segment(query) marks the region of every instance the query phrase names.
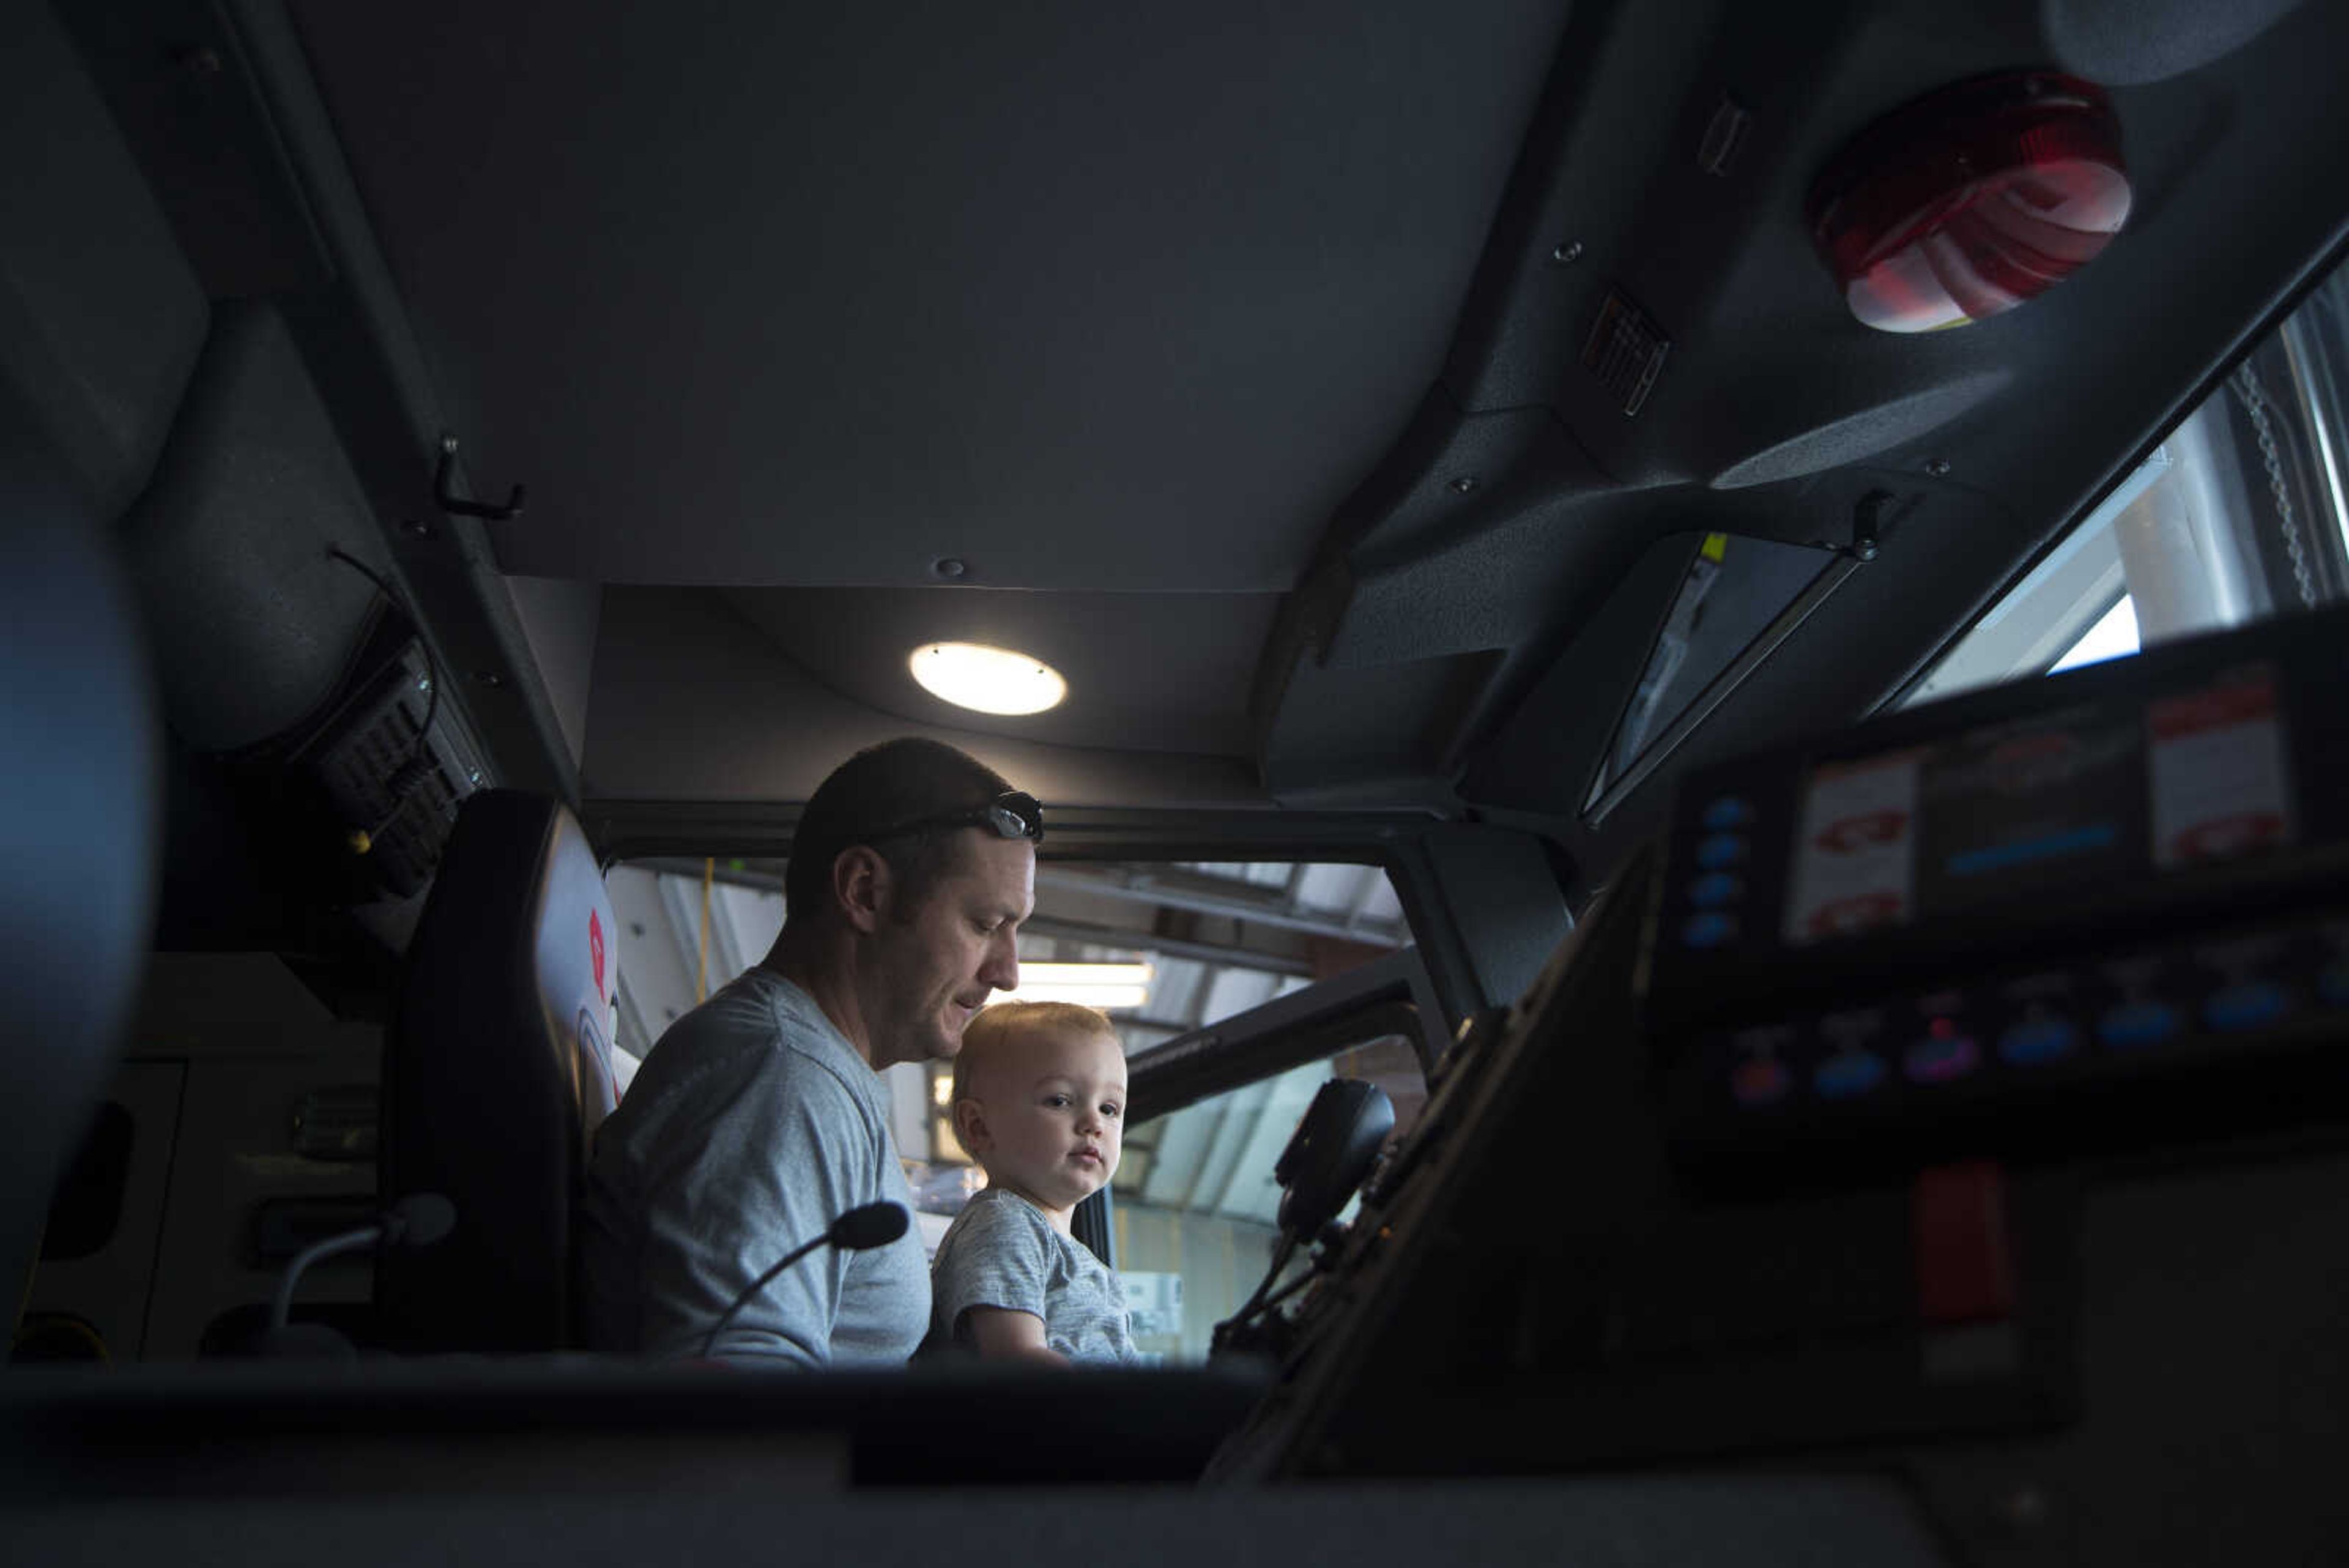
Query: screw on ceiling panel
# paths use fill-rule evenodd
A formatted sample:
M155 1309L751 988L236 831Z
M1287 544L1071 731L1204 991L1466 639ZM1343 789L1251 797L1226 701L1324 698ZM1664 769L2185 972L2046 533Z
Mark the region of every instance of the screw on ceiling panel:
M1456 493L1464 495L1474 493L1479 486L1479 482L1475 477L1464 475L1450 482L1450 488Z
M1550 256L1553 262L1561 265L1571 265L1578 261L1584 254L1584 244L1578 241L1559 243L1553 250Z
M1924 465L1926 472L1930 476L1938 478L1946 477L1951 471L1951 463L1945 458L1938 458L1930 459Z
M940 579L952 581L963 578L968 573L968 564L959 557L943 556L933 561L930 568L933 575Z
M401 524L403 530L412 536L419 539L431 539L434 535L434 532L429 524L419 519L405 519Z
M478 670L473 672L473 680L481 685L493 689L501 687L504 684L504 678L496 671L488 670Z

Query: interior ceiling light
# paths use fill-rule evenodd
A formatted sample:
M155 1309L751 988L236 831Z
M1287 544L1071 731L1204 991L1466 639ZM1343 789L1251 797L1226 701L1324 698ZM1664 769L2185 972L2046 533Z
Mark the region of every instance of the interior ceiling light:
M1860 322L1886 331L1913 333L1960 326L2002 313L2047 290L2100 254L2124 223L2132 204L2117 120L2103 90L2077 78L2048 70L1977 78L1927 95L1870 125L1841 151L1815 182L1807 206L1814 241Z
M917 647L908 658L909 672L924 689L945 701L970 710L996 715L1026 715L1053 708L1066 697L1067 684L1058 671L1030 655L981 644L946 642Z
M1105 1011L1135 1009L1144 1005L1154 970L1148 962L1023 962L1020 967L1020 982L1017 991L997 993L993 1002L1069 1002Z

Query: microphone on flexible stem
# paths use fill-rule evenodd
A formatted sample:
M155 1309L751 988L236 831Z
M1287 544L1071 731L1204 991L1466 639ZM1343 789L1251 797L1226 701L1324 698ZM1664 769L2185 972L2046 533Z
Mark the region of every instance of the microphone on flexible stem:
M742 1307L784 1270L826 1244L852 1252L885 1246L904 1236L911 1220L905 1206L893 1201L879 1201L847 1210L836 1218L827 1231L788 1253L755 1279L736 1296L706 1335L701 1347L701 1358L709 1359L717 1335L725 1329Z
M285 1354L315 1348L285 1340L293 1299L300 1279L310 1267L326 1258L373 1246L421 1248L436 1244L452 1231L456 1217L453 1204L443 1194L414 1193L398 1200L375 1222L324 1239L297 1253L287 1265L274 1298L265 1342ZM324 1345L315 1347L320 1353L334 1354L333 1345Z

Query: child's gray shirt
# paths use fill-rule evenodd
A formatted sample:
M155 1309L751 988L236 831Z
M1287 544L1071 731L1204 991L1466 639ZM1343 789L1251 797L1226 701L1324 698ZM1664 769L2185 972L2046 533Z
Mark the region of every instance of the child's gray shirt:
M976 1345L964 1314L973 1306L1024 1311L1043 1320L1047 1345L1076 1363L1139 1364L1120 1280L1088 1248L1057 1231L1037 1206L1006 1189L989 1187L973 1197L943 1237L932 1265L933 1315L926 1350L952 1345L970 1350Z

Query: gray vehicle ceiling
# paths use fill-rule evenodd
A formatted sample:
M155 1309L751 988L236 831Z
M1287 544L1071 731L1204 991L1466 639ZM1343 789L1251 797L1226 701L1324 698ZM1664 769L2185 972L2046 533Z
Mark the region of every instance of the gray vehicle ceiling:
M1862 496L1889 493L1887 547L1717 712L1674 762L1851 718L1903 684L2326 254L2349 208L2349 168L2309 153L2349 131L2330 67L2349 42L2342 7L2269 5L2215 27L2190 7L2064 4L1237 5L1138 14L1070 4L1021 8L462 4L381 8L295 1L292 20L402 305L477 483L531 485L530 513L489 533L498 566L593 604L573 689L583 791L596 799L794 800L845 746L915 725L950 730L1050 797L1072 804L1421 807L1524 820L1596 865L1654 816L1670 768L1602 824L1581 817L1588 784L1688 553L1708 529L1806 545L1847 543ZM2107 254L2049 297L1970 330L1903 339L1860 327L1811 251L1803 206L1813 175L1862 125L1945 82L2033 63L2108 78L2137 183L2137 212ZM1077 691L1065 711L1026 722L954 714L902 680L903 653L919 641L982 635L1051 657ZM1636 417L1580 353L1610 297L1634 303L1672 348ZM1744 119L1733 158L1701 158L1726 105Z

